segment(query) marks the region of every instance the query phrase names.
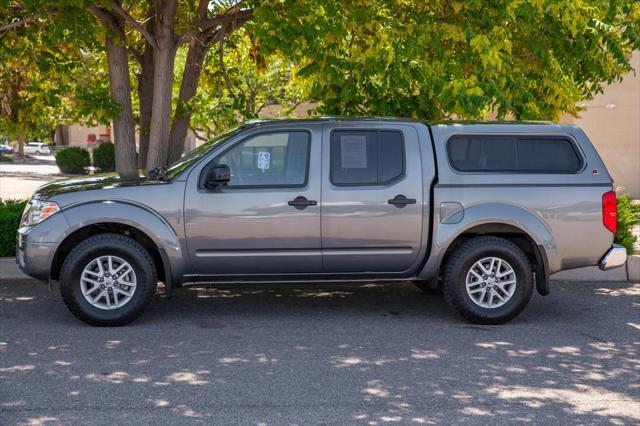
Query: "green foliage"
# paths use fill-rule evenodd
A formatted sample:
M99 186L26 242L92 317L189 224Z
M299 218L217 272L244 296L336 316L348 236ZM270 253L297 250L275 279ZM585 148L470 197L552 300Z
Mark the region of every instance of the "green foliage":
M69 174L85 174L85 168L90 166L90 156L87 150L77 147L69 147L56 152L55 157L56 163L62 173Z
M0 1L0 25L22 19L25 23L0 34L0 132L13 137L21 136L25 139L41 139L49 136L55 125L76 122L107 122L115 109L106 90L108 83L104 54L97 48L101 32L89 31L87 25L90 18L82 7L71 7L71 2L42 2L34 0L14 1Z
M7 256L15 256L15 250L16 234L22 214L26 204L26 201L9 200L5 201L0 200L0 257Z
M115 152L113 143L109 142L103 142L97 147L93 151L93 156L94 166L98 167L101 172L110 172L115 171Z
M209 53L205 62L198 92L190 102L176 105L176 111L191 111L191 125L209 138L218 133L232 127L245 120L266 116L273 117L293 115L295 106L308 100L307 95L308 89L306 80L294 76L294 64L282 55L277 53L265 56L261 55L251 32L243 27L224 39L222 61L220 57L220 45L213 47Z
M628 195L624 194L618 194L617 199L617 231L615 235L615 243L619 244L625 247L628 254L632 254L634 249L634 244L637 240L637 239L632 232L633 225L640 223L640 204L634 204Z
M491 2L460 0L447 1L385 0L327 2L323 0L294 1L266 0L256 9L253 28L265 52L279 52L296 63L297 76L309 79L311 84L310 98L319 100L321 113L352 115L394 115L426 119L456 118L483 118L492 113L499 117L512 116L519 119L557 119L562 112L578 113L577 103L601 91L602 84L619 80L623 74L631 70L630 57L633 50L639 48L640 4L637 0L580 0Z
M9 163L13 162L13 159L2 154L0 154L0 163Z

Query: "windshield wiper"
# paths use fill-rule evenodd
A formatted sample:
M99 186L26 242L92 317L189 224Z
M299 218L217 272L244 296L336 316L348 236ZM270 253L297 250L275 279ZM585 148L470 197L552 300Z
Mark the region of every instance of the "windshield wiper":
M147 176L151 179L157 180L155 179L164 180L167 176L167 169L166 165L161 167L157 167L151 170L147 173Z

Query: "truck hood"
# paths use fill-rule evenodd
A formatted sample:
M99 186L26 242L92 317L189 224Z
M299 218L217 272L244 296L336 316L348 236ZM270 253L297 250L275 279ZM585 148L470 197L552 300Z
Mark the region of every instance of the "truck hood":
M57 195L74 192L89 190L113 189L115 188L167 183L168 182L162 180L152 179L141 173L138 178L124 179L120 177L117 173L107 173L90 176L57 180L39 187L35 192L33 198L48 199Z

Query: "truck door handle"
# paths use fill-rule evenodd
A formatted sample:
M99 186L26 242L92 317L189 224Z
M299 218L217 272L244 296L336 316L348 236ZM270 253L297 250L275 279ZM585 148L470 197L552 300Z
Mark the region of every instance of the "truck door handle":
M308 200L306 197L302 196L298 196L293 200L288 202L288 206L292 206L299 210L304 210L305 208L309 206L313 206L317 205L317 201L313 200Z
M399 208L403 208L404 207L408 204L416 204L416 199L408 198L407 199L404 195L400 194L401 195L397 195L392 199L388 199L388 204L394 205Z

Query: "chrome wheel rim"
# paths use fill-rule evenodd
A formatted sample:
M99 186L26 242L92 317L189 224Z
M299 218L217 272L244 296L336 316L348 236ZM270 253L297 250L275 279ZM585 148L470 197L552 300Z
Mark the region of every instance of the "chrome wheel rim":
M131 299L135 293L137 281L135 272L130 264L120 257L107 255L98 257L89 262L84 269L81 276L80 284L82 293L85 299L94 307L105 310L110 310L117 309L127 304Z
M517 283L515 272L510 264L503 259L496 257L486 257L475 262L470 269L466 277L466 290L469 297L475 304L481 307L491 309L499 308L508 302L512 297L515 291Z

